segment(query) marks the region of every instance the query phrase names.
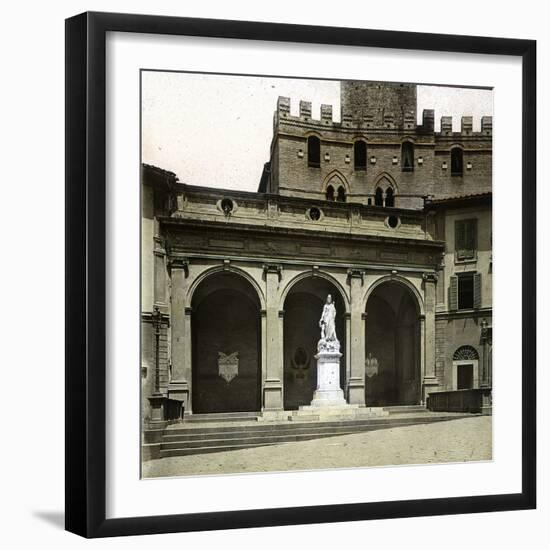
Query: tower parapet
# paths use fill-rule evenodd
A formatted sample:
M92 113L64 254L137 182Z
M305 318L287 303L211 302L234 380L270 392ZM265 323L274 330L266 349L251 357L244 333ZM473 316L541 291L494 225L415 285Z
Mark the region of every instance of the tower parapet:
M320 116L312 117L312 101L300 100L297 114L291 114L291 100L287 97L279 97L274 118L274 132L269 162L262 176L260 187L263 192L327 201L336 201L387 206L384 199L389 193L391 205L404 208L421 208L423 195L444 196L491 189L492 117L484 116L481 120L481 131L474 131L473 116L462 116L460 131L453 132L452 116L441 116L441 129L435 132L435 113L433 109L423 109L421 123L417 122L417 85L368 82L341 82L341 120L334 120L332 104L320 105Z
M481 117L481 127L480 131L473 131L473 116L461 116L461 127L460 132L453 132L453 116L442 116L440 120L440 131L435 133L437 139L438 138L447 136L454 137L459 136L463 138L470 136L476 139L488 140L490 141L492 137L492 116L485 116Z

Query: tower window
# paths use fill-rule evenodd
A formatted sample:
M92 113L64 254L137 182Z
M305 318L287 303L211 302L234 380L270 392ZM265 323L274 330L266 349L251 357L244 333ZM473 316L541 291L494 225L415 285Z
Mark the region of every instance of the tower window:
M384 204L383 191L379 186L376 190L375 195L375 206L383 206Z
M320 139L315 136L309 136L307 140L308 152L308 166L313 167L320 168Z
M455 147L451 149L451 176L463 176L463 150L459 147Z
M388 187L386 191L385 206L388 207L394 207L395 205L394 192L392 188Z
M332 185L330 185L327 187L326 194L326 200L329 201L333 201L335 200L335 196L334 189Z
M366 170L367 166L367 149L365 141L356 141L354 144L354 166L355 170Z
M343 186L339 186L337 193L337 201L341 202L345 202L346 200L346 194L345 190Z
M406 141L402 143L401 152L401 164L403 172L412 172L414 169L414 145L411 141Z

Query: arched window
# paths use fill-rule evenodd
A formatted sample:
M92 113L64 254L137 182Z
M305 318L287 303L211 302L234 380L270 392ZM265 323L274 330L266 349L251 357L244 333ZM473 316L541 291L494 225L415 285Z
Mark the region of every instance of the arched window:
M320 167L320 139L315 136L309 136L307 140L308 152L308 166L317 168Z
M335 200L335 196L334 189L332 185L330 185L327 187L326 194L326 200L329 201L333 201Z
M451 176L463 176L463 152L462 148L458 147L451 148Z
M383 191L379 186L376 190L375 195L375 206L383 206L384 204L383 195Z
M386 190L385 206L388 207L394 207L395 205L394 192L392 188L388 187Z
M406 141L402 143L401 152L401 164L403 172L412 172L414 169L414 145L411 141Z
M339 186L338 188L337 195L337 201L341 202L345 202L346 200L346 194L345 190L343 186Z
M367 149L365 141L356 141L354 144L354 166L355 170L366 170L367 166Z
M453 357L453 361L468 360L479 360L479 355L477 351L473 346L465 345L460 347L454 352Z

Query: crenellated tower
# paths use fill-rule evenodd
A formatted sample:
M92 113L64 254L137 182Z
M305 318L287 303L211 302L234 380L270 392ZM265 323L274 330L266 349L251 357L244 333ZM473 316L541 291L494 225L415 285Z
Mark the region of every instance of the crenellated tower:
M334 121L332 105L321 105L319 119L313 119L311 102L300 100L298 117L291 115L290 98L279 97L275 112L270 157L262 175L259 191L277 194L322 200L359 203L364 205L423 209L425 197L439 198L486 192L491 190L492 164L492 117L482 117L480 131L474 132L472 116L462 116L460 132L452 132L452 117L442 116L440 132L435 132L434 109L423 109L421 124L417 123L417 86L413 84L343 81L341 85L341 121Z

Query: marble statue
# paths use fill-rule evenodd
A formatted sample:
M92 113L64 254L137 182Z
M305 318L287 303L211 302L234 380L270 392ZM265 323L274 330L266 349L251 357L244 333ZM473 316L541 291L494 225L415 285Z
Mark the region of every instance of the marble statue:
M336 315L336 309L331 295L329 294L326 300L319 323L319 326L321 330L321 338L318 344L318 351L332 351L339 352L340 345L336 335L335 321Z

